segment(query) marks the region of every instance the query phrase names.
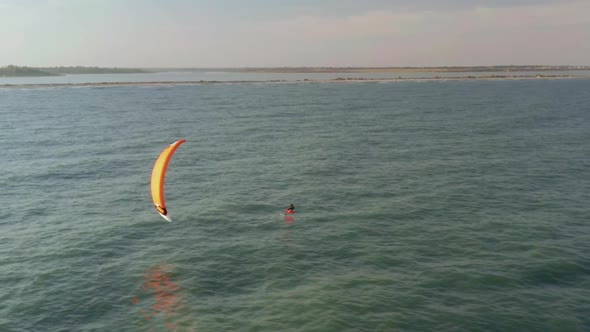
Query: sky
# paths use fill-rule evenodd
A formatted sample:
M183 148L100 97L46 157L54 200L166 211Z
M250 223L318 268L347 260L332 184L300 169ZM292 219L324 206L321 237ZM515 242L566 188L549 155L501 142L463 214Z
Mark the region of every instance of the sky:
M223 0L0 0L0 67L11 64L25 66L175 67L370 67L427 66L530 65L590 65L590 0Z

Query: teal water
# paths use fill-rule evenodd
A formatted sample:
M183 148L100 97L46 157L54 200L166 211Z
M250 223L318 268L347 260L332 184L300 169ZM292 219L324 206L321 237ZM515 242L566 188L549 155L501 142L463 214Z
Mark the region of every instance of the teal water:
M590 331L590 79L546 80L453 81L323 84L255 84L78 88L0 89L0 168L0 182L3 211L0 222L0 331ZM172 159L166 185L166 199L174 222L165 223L152 206L149 190L150 169L163 147L181 138L188 139ZM292 201L297 211L292 220L279 213Z

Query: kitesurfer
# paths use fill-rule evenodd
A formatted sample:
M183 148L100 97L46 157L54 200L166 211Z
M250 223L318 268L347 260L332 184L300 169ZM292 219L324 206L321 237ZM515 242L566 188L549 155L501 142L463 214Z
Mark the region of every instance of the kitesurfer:
M295 207L294 206L292 202L289 207L287 209L288 212L294 212Z

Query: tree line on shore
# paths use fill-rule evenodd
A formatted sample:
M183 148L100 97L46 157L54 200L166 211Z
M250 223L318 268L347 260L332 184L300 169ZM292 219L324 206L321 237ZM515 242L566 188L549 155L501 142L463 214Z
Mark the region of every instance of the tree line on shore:
M9 65L8 66L0 67L0 76L7 77L30 77L53 76L57 76L69 74L108 74L115 73L119 74L136 73L145 73L145 70L134 68L112 68L90 67L78 66L66 67L62 66L58 67L33 67Z

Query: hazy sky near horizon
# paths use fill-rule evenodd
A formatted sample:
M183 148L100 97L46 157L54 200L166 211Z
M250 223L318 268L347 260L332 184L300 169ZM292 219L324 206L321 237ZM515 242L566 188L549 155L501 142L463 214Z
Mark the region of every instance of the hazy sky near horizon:
M561 65L590 65L590 0L300 0L224 0L0 0L0 66L11 64L30 66L187 67L364 66L426 66L538 64Z

